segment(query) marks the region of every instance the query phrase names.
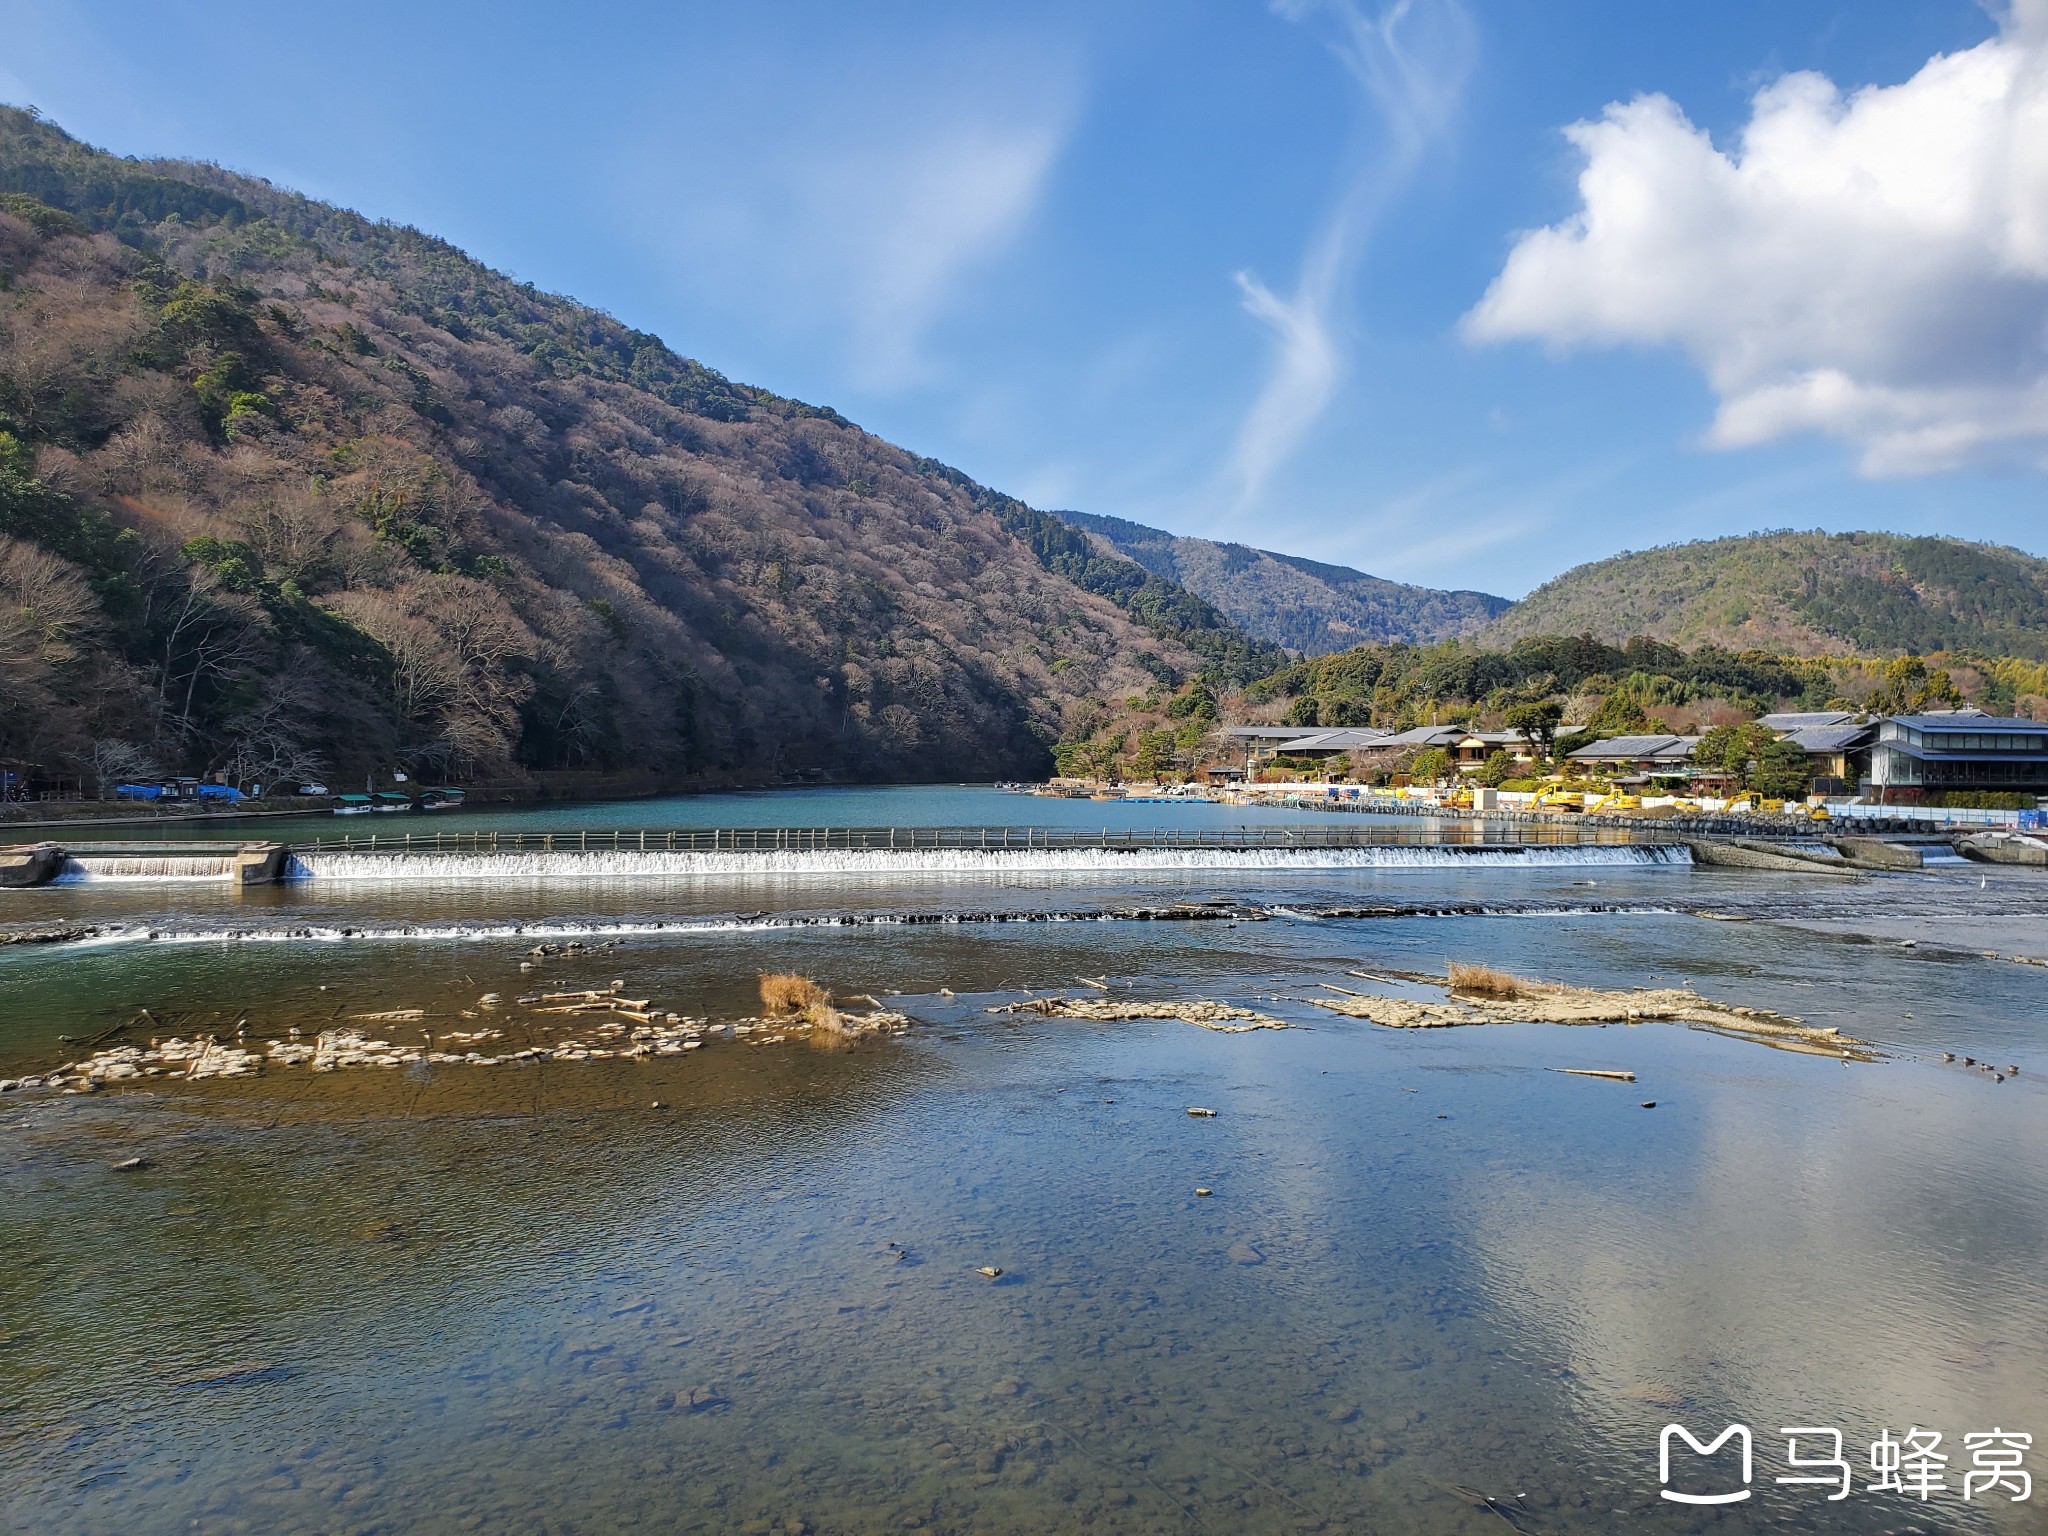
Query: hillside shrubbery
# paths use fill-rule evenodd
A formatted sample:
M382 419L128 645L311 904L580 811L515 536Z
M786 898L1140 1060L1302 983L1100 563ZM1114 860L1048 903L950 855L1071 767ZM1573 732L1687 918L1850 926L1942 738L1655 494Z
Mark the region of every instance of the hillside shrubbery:
M1575 568L1537 588L1485 632L1491 644L1542 634L1587 632L1611 643L1642 634L1689 646L1754 647L1790 655L1847 654L1879 656L1942 651L2048 660L2048 562L2017 550L1944 538L1886 534L1781 531L1631 552Z
M507 279L421 232L372 222L211 166L123 161L88 148L27 113L0 109L0 754L86 775L112 761L351 779L378 765L467 778L582 768L680 779L1018 777L1049 767L1051 743L1116 700L1198 675L1247 680L1276 664L1205 604L1127 561L1071 561L1029 509L864 434L833 412L738 385L607 316Z

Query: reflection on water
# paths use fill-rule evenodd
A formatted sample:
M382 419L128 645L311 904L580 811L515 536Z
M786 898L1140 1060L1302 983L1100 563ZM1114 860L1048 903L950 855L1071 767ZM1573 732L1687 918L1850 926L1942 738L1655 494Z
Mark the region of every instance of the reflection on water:
M627 983L669 1009L745 1013L756 970L789 967L902 1006L920 1021L909 1040L836 1055L723 1041L680 1060L308 1074L1 1101L0 1524L25 1531L906 1531L2039 1530L2029 1509L1781 1489L1782 1424L1839 1424L1857 1459L1880 1427L1939 1426L1962 1467L1961 1434L1997 1425L2048 1434L2048 1124L2038 971L1949 948L1854 942L1773 921L1701 922L1693 910L1847 919L1890 905L2030 909L2034 886L1760 879L1672 869L1071 877L873 886L525 890L335 899L300 891L208 906L158 892L64 893L85 916L222 933L331 922L387 937L58 946L0 952L0 1060L27 1062L143 1003L161 1016L245 1009L257 1026L410 1005L451 1011L489 990ZM1887 1061L1849 1066L1667 1026L1380 1031L1298 1001L1355 969L1436 970L1455 957L1589 985L1682 984L1880 1041ZM1251 1001L1303 1028L1225 1037L1169 1022L1106 1025L984 1012L1017 987L1073 985L1083 975L1149 994ZM1656 1500L1656 1432L1675 1418L1705 1433L1737 1418L1758 1428L1758 1497L1718 1516ZM1231 902L1220 920L759 925L752 915L1110 910L1166 900ZM592 938L613 948L532 958L533 935L481 931L508 918L595 926L650 917L704 926ZM1455 914L1307 920L1261 914L1370 902ZM479 924L465 939L395 935L420 922ZM2001 1085L1940 1052L2020 1066ZM1634 1085L1558 1075L1563 1066L1635 1071Z

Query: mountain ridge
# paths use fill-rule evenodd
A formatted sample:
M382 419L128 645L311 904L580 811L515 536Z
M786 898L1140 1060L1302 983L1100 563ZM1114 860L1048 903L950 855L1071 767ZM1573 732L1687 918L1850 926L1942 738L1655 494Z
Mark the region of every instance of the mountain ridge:
M1765 649L1798 655L1927 653L1959 650L2037 659L2048 658L2048 560L2012 547L1937 535L1775 530L1629 551L1574 567L1538 587L1479 634L1483 643L1500 645L1542 634L1587 633L1614 645L1638 635L1676 644Z
M1057 509L1051 514L1094 536L1116 552L1200 595L1250 635L1307 655L1329 654L1362 643L1427 643L1474 633L1509 607L1509 600L1474 591L1435 589L1390 581L1351 568L1240 544L1178 535L1119 517Z

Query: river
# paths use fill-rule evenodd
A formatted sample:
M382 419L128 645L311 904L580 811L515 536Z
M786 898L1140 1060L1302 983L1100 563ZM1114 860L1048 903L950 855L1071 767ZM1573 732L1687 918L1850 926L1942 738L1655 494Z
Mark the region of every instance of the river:
M2048 1433L2048 1069L2041 948L2048 884L2035 870L1749 875L1603 846L1485 860L1445 849L1375 861L824 862L772 869L307 878L241 892L221 881L94 881L0 895L0 929L82 927L88 940L0 948L0 1076L41 1073L108 1029L268 1040L421 1010L362 1029L517 1032L520 995L610 990L713 1025L756 1013L755 975L788 969L910 1017L904 1033L837 1052L713 1033L688 1055L134 1080L90 1095L22 1088L1 1095L0 1524L21 1531L1344 1531L2041 1530L2041 1501L1961 1495L1972 1432ZM455 828L1328 825L1314 813L1049 801L963 788L779 794L368 819ZM1672 987L1841 1029L1879 1058L1850 1062L1673 1024L1388 1029L1314 1005L1458 960L1588 988ZM1704 1438L1740 1421L1756 1439L1752 1498L1709 1509L1659 1499L1659 1431L1674 1421ZM1218 1000L1293 1026L1231 1034L1161 1018L1105 1022L998 1011L1029 991L1098 999ZM1940 1429L1948 1484L1927 1502L1867 1489L1871 1441ZM1787 1484L1785 1425L1840 1428L1854 1492ZM245 835L333 835L327 818Z

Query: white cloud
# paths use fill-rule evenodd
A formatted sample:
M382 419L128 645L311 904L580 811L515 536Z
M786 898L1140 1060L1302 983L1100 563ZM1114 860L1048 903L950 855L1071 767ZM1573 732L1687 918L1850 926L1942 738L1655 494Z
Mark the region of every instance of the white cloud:
M714 121L714 137L680 141L666 119L650 135L659 164L634 163L622 181L636 190L651 180L669 194L641 210L678 283L743 318L748 331L783 334L809 354L835 352L849 387L886 394L942 377L931 334L947 318L971 310L977 284L1030 232L1079 113L1078 69L1054 48L941 39L914 59L874 56L874 44L854 44L842 70L825 79L797 70L746 74L747 91L728 79L702 81L702 108L689 122Z
M2048 0L2016 0L1999 35L1968 51L1934 57L1905 83L1844 93L1818 73L1788 74L1758 93L1732 153L1720 150L1665 96L1644 96L1565 130L1584 157L1580 210L1565 222L1524 235L1463 329L1476 342L1531 338L1562 346L1677 345L1700 367L1721 401L1707 441L1730 449L1811 432L1856 444L1867 475L1926 473L1981 462L2048 466Z
M1230 461L1240 509L1255 500L1273 470L1290 455L1329 404L1340 377L1340 356L1330 332L1329 308L1333 298L1336 242L1325 238L1292 299L1282 299L1249 272L1236 273L1246 311L1269 328L1277 345L1269 378L1240 426Z
M795 168L786 186L793 236L809 256L807 280L834 290L852 329L857 376L872 387L895 387L926 375L921 346L928 328L959 299L964 280L1014 242L1040 202L1067 131L1063 113L1008 120L961 118L925 126L905 141L853 146Z
M1234 274L1247 312L1267 327L1275 342L1273 363L1264 387L1239 426L1226 471L1238 512L1255 504L1272 473L1289 458L1325 411L1342 377L1343 357L1335 335L1347 280L1381 210L1411 177L1430 143L1450 125L1471 63L1472 39L1469 21L1454 0L1398 0L1370 18L1351 0L1275 0L1274 9L1290 20L1323 23L1332 52L1351 76L1378 121L1369 149L1354 157L1334 206L1311 241L1292 292L1283 296L1247 270Z

